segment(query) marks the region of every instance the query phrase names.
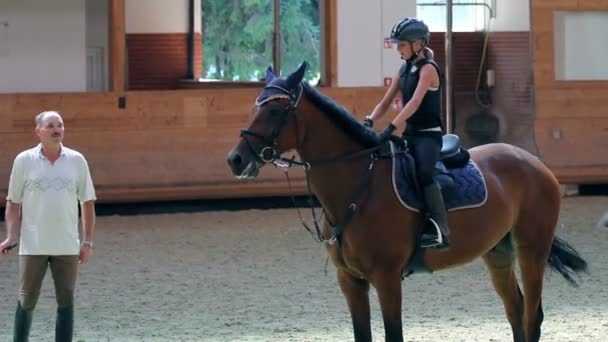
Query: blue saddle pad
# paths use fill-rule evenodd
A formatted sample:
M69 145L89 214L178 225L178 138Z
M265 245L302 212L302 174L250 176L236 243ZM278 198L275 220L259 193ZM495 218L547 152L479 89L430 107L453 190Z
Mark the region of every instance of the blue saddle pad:
M487 189L484 177L475 163L471 159L464 167L447 169L447 171L454 182L448 186L442 184L442 191L447 210L452 211L462 209L479 207L486 203L487 197ZM420 212L424 206L421 196L418 192L413 176L408 170L410 169L409 164L414 160L403 154L395 153L396 149L395 145L391 141L391 150L393 153L393 187L397 196L402 204L409 209L415 211Z

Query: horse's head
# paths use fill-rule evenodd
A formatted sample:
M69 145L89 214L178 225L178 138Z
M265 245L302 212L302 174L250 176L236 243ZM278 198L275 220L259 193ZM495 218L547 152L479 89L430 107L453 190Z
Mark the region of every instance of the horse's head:
M249 127L241 131L239 143L228 153L227 160L234 175L240 178L253 178L257 176L260 167L268 163L274 162L283 152L295 148L297 144L297 127L295 117L296 110L303 91L302 81L306 70L306 63L302 63L298 70L287 76L277 77L270 66L267 70L266 79L267 83L256 100L253 119Z

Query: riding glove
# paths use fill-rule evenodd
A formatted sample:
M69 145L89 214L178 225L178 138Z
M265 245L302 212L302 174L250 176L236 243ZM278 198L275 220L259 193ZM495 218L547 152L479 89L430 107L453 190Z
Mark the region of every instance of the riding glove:
M392 134L396 128L396 126L391 123L379 134L378 139L379 139L381 143L387 142L390 138L392 135Z
M372 120L370 116L366 116L364 120L363 121L363 125L369 128L373 128L374 121Z

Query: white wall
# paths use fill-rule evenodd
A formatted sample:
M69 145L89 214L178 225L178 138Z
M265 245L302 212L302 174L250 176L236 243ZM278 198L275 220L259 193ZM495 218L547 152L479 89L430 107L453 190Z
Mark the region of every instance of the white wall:
M416 0L380 0L376 1L362 0L338 0L337 7L338 11L337 36L338 54L337 58L338 78L338 86L342 87L361 86L382 86L385 73L393 74L400 63L399 56L394 48L384 49L384 37L388 36L393 24L400 18L407 16L415 16Z
M188 22L189 18L188 9L189 0L126 0L125 8L126 24L126 33L184 33L188 32ZM195 12L195 32L201 32L201 7L200 0L195 0L194 6Z
M530 31L530 0L495 0L497 17L492 20L490 30L495 32L498 31Z
M82 91L86 90L85 69L85 3L81 0L0 0L0 7L0 60L0 93L33 92L63 92Z

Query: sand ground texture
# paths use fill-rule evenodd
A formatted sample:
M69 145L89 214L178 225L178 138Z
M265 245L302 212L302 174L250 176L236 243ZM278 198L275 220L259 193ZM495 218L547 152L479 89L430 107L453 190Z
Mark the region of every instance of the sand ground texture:
M324 273L326 254L321 245L315 243L299 223L295 209L278 209L128 216L98 217L95 255L91 262L81 268L78 284L75 341L352 341L351 323L345 302L337 285L332 265L328 265L328 275ZM607 341L608 330L608 228L596 228L597 221L608 208L608 197L571 197L564 200L557 234L576 247L589 262L591 273L581 279L579 288L573 288L557 273L547 272L543 301L544 307L543 341ZM407 341L512 341L510 328L483 264L479 260L464 267L435 274L415 276L404 280L403 321ZM0 341L12 341L12 325L17 295L17 257L13 255L0 260ZM53 340L55 302L51 277L48 273L34 317L31 338L32 342ZM372 323L375 340L385 340L376 293L372 291Z

